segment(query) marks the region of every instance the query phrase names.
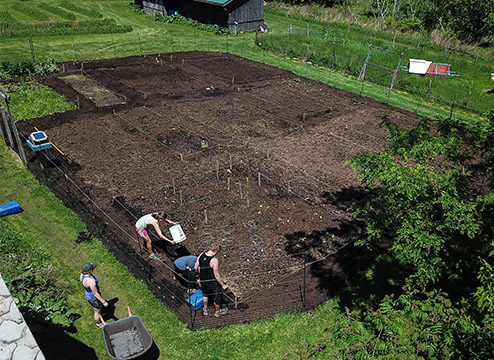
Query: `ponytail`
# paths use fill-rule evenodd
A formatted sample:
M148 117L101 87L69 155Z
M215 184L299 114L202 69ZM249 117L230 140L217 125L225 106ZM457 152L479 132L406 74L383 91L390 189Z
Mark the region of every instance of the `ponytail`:
M158 220L163 220L167 218L167 214L164 212L156 212L151 215Z

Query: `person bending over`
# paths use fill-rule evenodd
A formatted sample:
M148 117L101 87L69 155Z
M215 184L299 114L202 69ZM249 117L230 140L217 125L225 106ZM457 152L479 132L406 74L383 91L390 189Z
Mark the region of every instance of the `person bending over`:
M162 234L159 224L160 221L165 221L173 225L178 224L178 222L175 222L167 218L166 212L156 212L149 214L145 215L138 219L135 225L135 229L137 233L140 237L144 238L146 246L150 253L149 257L153 259L159 259L153 250L152 246L152 242L150 237L146 229L147 229L149 225L152 225L160 238L173 244L174 242Z

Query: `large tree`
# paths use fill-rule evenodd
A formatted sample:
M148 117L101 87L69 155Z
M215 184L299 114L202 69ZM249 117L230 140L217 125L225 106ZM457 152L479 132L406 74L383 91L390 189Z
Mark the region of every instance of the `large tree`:
M367 221L367 237L359 243L370 245L376 242L386 241L390 243L390 251L398 260L414 269L408 280L413 287L422 289L442 279L458 278L472 273L472 267L479 266L478 256L487 254L488 240L493 234L492 212L494 208L494 198L492 194L494 174L494 122L489 121L473 124L445 119L437 124L423 119L415 129L406 131L389 121L388 116L384 114L382 124L389 132L387 150L382 152L367 152L356 157L349 162L371 191L365 203L355 207L355 215Z
M476 42L480 40L484 37L492 37L494 34L494 0L448 0L445 7L446 11L446 20L449 28L461 39Z

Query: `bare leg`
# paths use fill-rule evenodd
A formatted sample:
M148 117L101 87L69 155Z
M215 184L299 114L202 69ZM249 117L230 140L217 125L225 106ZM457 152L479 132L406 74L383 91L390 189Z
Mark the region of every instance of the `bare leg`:
M203 301L204 309L207 310L208 308L208 297L203 296L205 297L203 297Z
M214 304L216 313L217 312L220 310L220 305L215 303Z
M152 243L151 239L149 236L149 235L144 238L146 243L146 246L150 253L151 256L152 254L153 256L154 252L152 248Z
M102 308L93 308L94 310L94 321L95 319L96 323L100 323L101 321L99 317L101 309Z

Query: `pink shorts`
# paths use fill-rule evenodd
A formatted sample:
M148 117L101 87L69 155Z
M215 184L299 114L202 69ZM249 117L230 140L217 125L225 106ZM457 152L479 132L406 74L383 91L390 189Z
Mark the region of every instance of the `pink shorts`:
M135 229L139 236L143 237L144 238L148 236L148 234L146 230L144 229L141 230L136 227L135 228Z

